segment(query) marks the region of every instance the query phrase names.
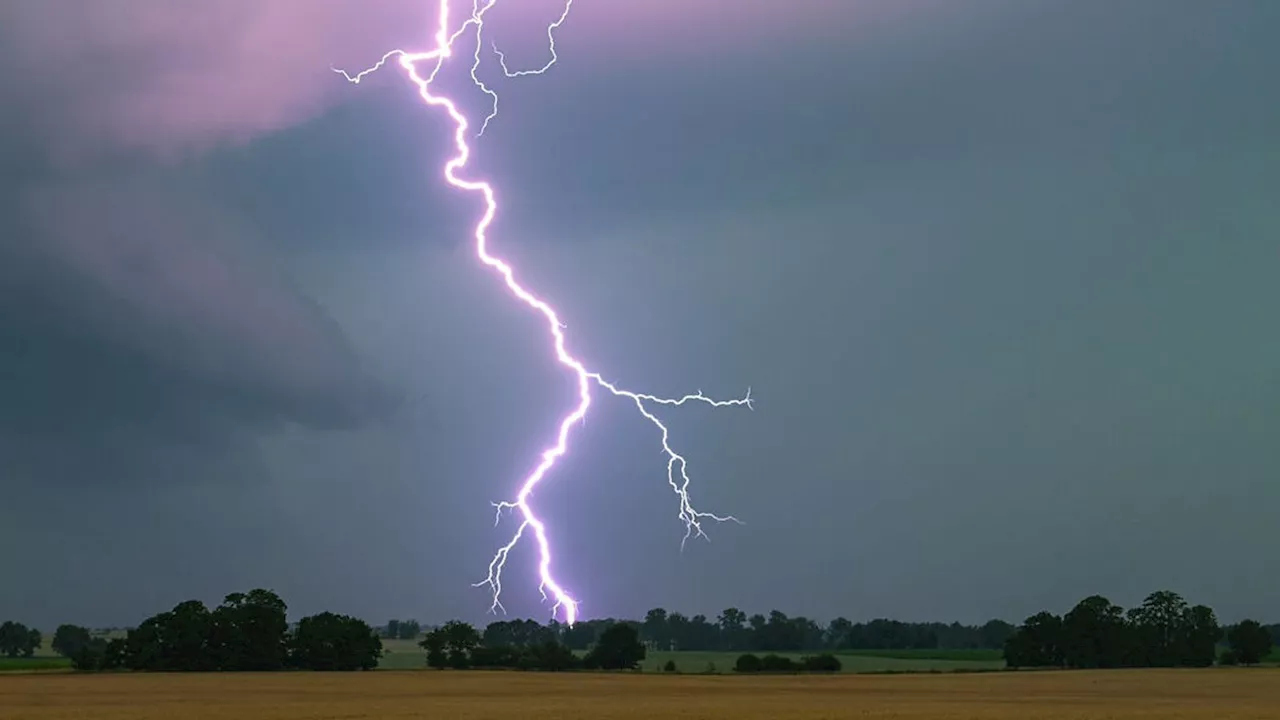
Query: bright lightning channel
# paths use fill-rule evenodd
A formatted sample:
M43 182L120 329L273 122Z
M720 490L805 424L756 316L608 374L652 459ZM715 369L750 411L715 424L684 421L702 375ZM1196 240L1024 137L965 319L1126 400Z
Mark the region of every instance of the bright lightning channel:
M668 429L650 408L657 405L676 406L697 402L716 407L739 406L754 407L749 388L744 397L718 401L698 392L673 399L625 390L589 369L566 349L565 327L552 306L516 281L514 268L489 252L487 231L498 209L494 188L487 182L466 179L457 174L470 159L471 149L466 138L471 124L453 99L432 93L431 85L447 60L454 55L454 42L472 30L475 44L470 71L472 81L490 100L490 109L475 137L481 136L498 111L498 95L477 77L481 61L485 16L499 0L474 0L470 16L450 33L449 0L438 0L435 48L413 53L398 49L386 53L376 64L354 75L332 68L355 85L395 57L427 105L445 110L455 125L454 139L457 154L444 165L444 177L451 186L483 196L486 209L474 228L475 251L481 263L500 274L511 294L545 318L557 360L572 372L577 381L577 405L561 419L554 444L542 451L540 463L523 480L514 499L493 504L496 509L495 525L501 521L503 510L517 511L523 520L507 543L498 549L488 567L488 576L474 586L492 589L491 611L505 610L501 602L502 576L507 558L528 531L532 530L539 552L539 590L544 599L553 598L552 616L563 609L565 621L571 626L579 615L579 603L552 575L553 556L546 526L530 505L531 493L567 450L570 428L584 419L591 403L593 385L632 402L639 413L660 432L662 452L667 456L667 480L679 500L678 516L686 528L681 547L692 535L708 538L702 527L703 521L740 522L735 518L696 510L690 500L690 478L685 458L670 446ZM505 76L510 78L542 74L556 64L555 33L569 16L574 0L567 0L560 16L546 29L551 57L541 68L511 71L502 52L492 46ZM430 69L425 74L418 68L424 64Z

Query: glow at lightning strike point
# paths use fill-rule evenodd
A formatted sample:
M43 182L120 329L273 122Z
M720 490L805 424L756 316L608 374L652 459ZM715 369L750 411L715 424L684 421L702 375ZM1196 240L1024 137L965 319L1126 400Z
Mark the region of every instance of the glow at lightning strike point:
M749 389L743 398L716 401L699 392L675 398L665 398L626 390L602 378L567 351L563 324L552 306L517 282L513 267L489 252L487 232L498 210L494 189L488 182L463 179L456 173L467 164L471 153L466 134L471 124L452 99L432 93L430 87L446 60L453 55L453 44L469 29L473 29L476 43L470 74L473 83L491 99L491 110L477 133L478 138L497 114L497 94L478 79L485 15L499 0L474 0L470 16L453 32L449 32L449 0L438 0L435 47L430 51L412 53L397 49L386 53L375 65L354 75L332 68L355 85L395 57L427 105L444 109L455 124L454 138L457 154L444 165L444 177L449 184L464 191L482 194L486 209L474 228L475 250L480 261L501 276L512 295L545 317L557 360L572 371L577 381L578 404L560 421L555 443L542 452L541 460L521 484L514 500L495 503L497 524L504 509L518 512L523 520L507 544L498 549L489 566L487 578L475 585L491 587L493 594L491 610L501 610L502 574L508 555L531 528L539 550L539 590L546 600L548 593L554 599L553 614L563 607L566 622L571 625L577 620L579 603L557 582L551 570L553 556L545 524L537 516L528 502L532 492L567 450L570 429L584 418L592 401L592 384L633 402L640 414L660 431L661 447L667 458L667 481L679 498L679 519L687 526L681 547L693 534L706 538L702 525L703 520L740 522L735 518L698 511L690 503L687 461L669 445L669 430L649 408L649 404L677 406L696 401L716 407L733 406L753 407ZM542 68L511 71L503 54L493 46L505 76L511 78L546 73L557 61L554 32L566 21L574 0L566 0L562 15L546 29L552 57ZM421 63L430 63L430 71L424 75L418 68Z

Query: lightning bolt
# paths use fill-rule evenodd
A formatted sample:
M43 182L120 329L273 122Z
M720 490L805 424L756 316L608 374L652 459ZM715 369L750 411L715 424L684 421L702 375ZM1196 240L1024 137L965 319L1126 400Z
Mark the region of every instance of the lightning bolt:
M753 406L750 390L741 398L718 401L698 392L671 399L624 389L591 370L566 349L565 326L552 306L518 282L510 264L490 253L487 232L499 208L494 189L488 182L463 178L458 173L466 166L472 152L467 140L470 122L453 99L432 93L431 85L454 51L454 43L471 30L475 43L470 74L474 84L490 99L490 109L475 137L480 136L498 113L497 94L478 78L485 17L498 0L473 0L471 14L454 30L450 32L449 0L438 0L435 48L413 53L398 49L387 52L374 65L354 75L332 68L354 85L395 58L416 87L421 98L429 107L443 109L453 121L456 153L443 167L447 183L465 192L478 193L484 200L484 211L474 228L473 237L478 260L501 277L511 294L545 319L557 360L573 374L577 382L577 405L560 420L554 443L542 452L540 461L521 483L513 500L495 503L495 525L500 524L504 510L520 515L521 522L507 543L498 549L488 567L487 577L473 586L492 589L491 611L505 610L501 602L503 571L509 554L531 529L538 548L539 591L544 599L554 598L553 617L562 609L567 623L572 625L579 615L579 603L552 575L553 555L546 525L536 514L529 501L537 486L567 452L571 428L585 418L592 401L593 386L632 402L640 414L660 432L662 453L667 457L667 480L679 500L678 518L686 525L681 547L693 536L708 538L702 526L705 521L741 523L736 518L698 511L690 501L690 479L687 460L671 447L669 430L652 410L653 406L680 406L698 402L715 407ZM511 71L504 54L492 46L506 78L543 74L556 64L555 33L568 18L574 0L567 0L561 16L547 28L551 57L541 68Z

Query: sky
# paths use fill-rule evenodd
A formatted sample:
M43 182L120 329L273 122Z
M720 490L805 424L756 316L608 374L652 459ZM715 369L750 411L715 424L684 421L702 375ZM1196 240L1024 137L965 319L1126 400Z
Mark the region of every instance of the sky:
M560 60L546 75L503 80L487 56L480 73L500 93L500 112L475 146L474 171L495 182L501 205L492 247L561 310L572 349L603 375L639 392L734 396L752 387L755 411L691 407L662 413L693 474L696 506L743 519L685 547L657 435L625 402L601 396L534 502L551 525L558 575L588 616L638 616L654 605L713 616L727 606L823 618L1013 621L1099 592L1126 606L1161 588L1214 607L1222 619L1280 619L1274 527L1280 502L1280 350L1271 310L1280 305L1280 96L1268 89L1280 58L1280 3L1182 0L748 0L578 0L555 41ZM0 341L0 615L34 625L129 625L178 602L262 586L281 592L295 616L327 609L366 617L485 622L490 596L473 586L513 526L495 526L491 502L508 498L574 400L570 377L554 363L542 320L512 300L466 244L478 203L441 182L451 128L393 71L352 87L329 69L369 65L388 48L430 43L431 6L419 0L0 1ZM541 66L557 1L498 3L486 31L515 65ZM503 596L511 615L544 618L528 545L513 555ZM472 115L485 113L485 96L467 84L469 50L439 78Z

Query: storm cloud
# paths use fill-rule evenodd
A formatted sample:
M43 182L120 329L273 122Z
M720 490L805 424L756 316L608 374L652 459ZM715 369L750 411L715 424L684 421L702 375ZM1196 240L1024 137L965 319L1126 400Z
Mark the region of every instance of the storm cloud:
M1167 586L1231 619L1276 607L1275 562L1266 554L1276 503L1279 344L1267 327L1278 303L1275 202L1280 105L1269 87L1280 5L1264 0L1207 5L1193 0L866 0L579 2L557 39L561 62L548 75L509 82L484 69L502 96L500 113L476 147L473 171L494 179L502 203L492 246L561 309L573 350L610 378L639 391L733 395L753 386L756 412L665 412L694 476L694 503L747 520L679 552L680 528L655 433L624 404L601 398L536 502L551 524L558 571L590 615L636 615L652 605L712 614L726 606L865 619L1015 620L1098 591L1125 605ZM465 244L477 203L439 181L448 129L393 73L353 88L328 69L363 66L389 48L427 41L422 2L0 2L0 83L4 104L0 335L1 548L0 561L25 581L0 587L0 605L27 623L126 623L180 600L258 585L276 587L296 610L482 620L489 598L473 587L507 528L493 529L492 509L536 458L573 393L534 315L508 299ZM544 24L561 6L544 1L498 4L491 36L521 67L546 61ZM523 547L514 557L505 600L514 613L543 616ZM460 63L440 79L475 113L486 107Z

